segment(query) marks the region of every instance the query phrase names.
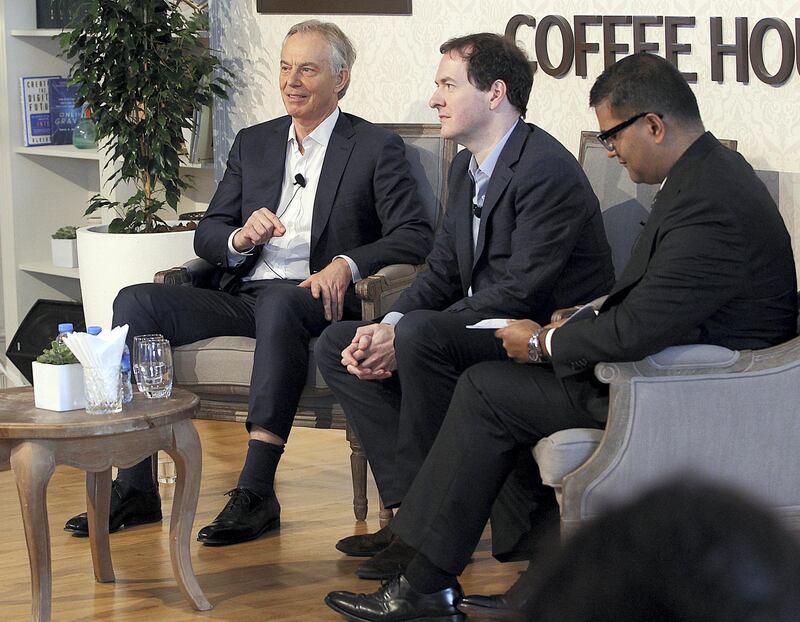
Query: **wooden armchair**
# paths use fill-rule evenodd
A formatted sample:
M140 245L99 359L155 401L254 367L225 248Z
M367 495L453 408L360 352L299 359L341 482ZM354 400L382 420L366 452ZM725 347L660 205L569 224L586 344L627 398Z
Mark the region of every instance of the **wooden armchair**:
M201 399L199 418L245 422L247 406L255 340L242 337L222 336L174 348L175 383L196 393ZM399 134L406 142L406 155L417 183L420 196L433 220L438 221L446 204L448 168L457 148L454 142L440 137L438 124L391 124L383 126ZM309 373L295 418L295 425L322 428L344 428L351 447L351 465L354 494L353 504L355 517L360 520L367 518L366 459L355 434L347 425L343 412L325 383L314 361L314 339L310 345ZM362 303L362 315L365 320L375 319L383 315L406 287L411 284L422 267L398 264L385 267L356 284L356 292ZM201 286L207 285L211 272L216 268L198 258L183 266L158 273L155 280L162 283ZM392 512L382 510L381 519L387 520Z

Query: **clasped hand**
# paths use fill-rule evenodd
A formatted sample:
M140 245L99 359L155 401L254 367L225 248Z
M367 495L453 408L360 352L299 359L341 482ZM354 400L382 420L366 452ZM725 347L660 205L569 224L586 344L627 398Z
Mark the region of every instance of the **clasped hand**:
M346 367L348 372L362 380L377 380L389 378L396 367L394 343L395 331L394 326L387 324L369 324L358 328L351 342L342 352L341 364Z

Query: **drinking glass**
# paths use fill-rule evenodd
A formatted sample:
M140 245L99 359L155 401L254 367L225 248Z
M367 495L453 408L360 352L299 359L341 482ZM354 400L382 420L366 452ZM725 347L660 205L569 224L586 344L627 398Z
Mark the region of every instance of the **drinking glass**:
M145 334L143 335L138 335L133 338L133 346L131 350L131 361L132 369L139 393L144 393L144 389L140 379L138 360L138 344L150 341L166 340L161 334Z
M140 384L141 390L147 398L154 399L170 397L173 383L173 366L171 348L168 340L162 339L144 340L134 344L137 352L138 378L137 384Z
M105 367L84 367L85 409L87 414L96 415L119 413L122 409L122 395L120 383L120 365L114 365Z

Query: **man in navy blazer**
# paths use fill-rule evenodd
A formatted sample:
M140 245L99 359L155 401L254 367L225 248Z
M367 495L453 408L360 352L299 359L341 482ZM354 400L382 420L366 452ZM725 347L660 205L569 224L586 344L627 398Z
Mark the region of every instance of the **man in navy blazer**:
M363 445L385 506L398 507L436 437L460 373L477 362L507 358L493 331L466 328L484 319L533 317L545 321L556 308L607 293L614 279L611 259L597 199L577 161L560 143L540 128L523 122L532 84L532 73L526 56L515 44L498 35L482 33L448 41L440 48L443 56L436 75L437 88L430 102L441 120L443 135L467 147L454 158L449 177L447 211L424 270L381 322L365 325L344 322L328 328L317 343L317 362ZM374 556L357 569L361 578L382 578L398 572L406 552L401 543L393 544L389 528L376 533L345 538L336 547L349 555ZM528 513L517 513L498 534L508 540L494 551L500 555L512 549L530 526Z
M627 169L634 183L663 184L629 263L596 315L562 325L530 320L517 321L496 331L510 360L486 362L471 367L460 378L440 432L391 527L414 553L403 574L373 594L331 593L325 602L349 619L392 622L428 619L461 619L454 605L469 610L469 620L528 620L523 608L532 594L534 573L525 573L509 593L498 597L462 596L457 579L470 559L504 481L513 470L515 451L535 445L541 438L567 428L602 427L607 416L608 388L593 377L592 368L599 361L636 360L674 344L705 343L736 349L767 348L796 335L797 308L795 271L790 238L773 199L742 156L724 147L703 126L695 97L679 70L661 57L635 53L603 71L589 95L601 128L600 141Z
M256 538L279 525L280 508L272 484L307 375L309 341L332 322L361 316L353 284L386 264L422 262L433 239L432 226L417 195L403 143L397 135L340 110L337 104L348 88L355 52L347 36L334 24L310 20L291 27L284 41L280 59L279 87L288 116L240 130L231 148L225 173L195 234L195 252L221 270L218 290L147 284L122 290L114 304L114 324L130 324L129 336L162 332L174 346L224 334L256 337L247 423L250 438L244 468L226 506L212 524L200 530L198 539L208 545L225 545ZM120 471L112 493L110 529L161 520L160 502L147 461ZM85 515L67 521L67 529L86 534Z

